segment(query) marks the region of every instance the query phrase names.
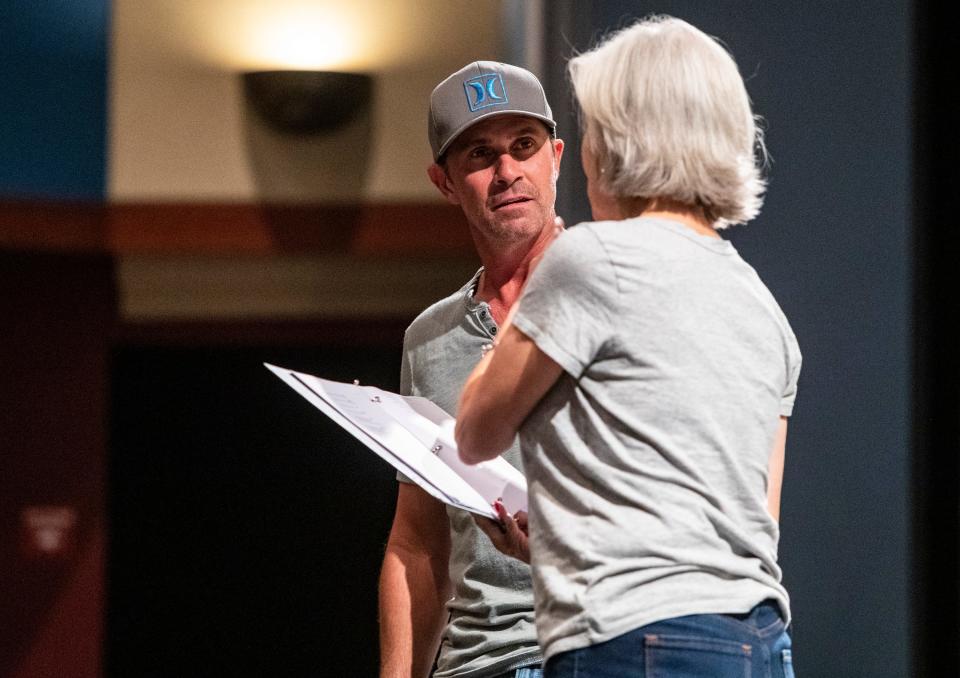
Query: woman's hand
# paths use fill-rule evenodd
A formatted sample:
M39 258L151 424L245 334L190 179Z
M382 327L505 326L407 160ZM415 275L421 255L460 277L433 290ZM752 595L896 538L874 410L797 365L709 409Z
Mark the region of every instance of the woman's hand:
M504 554L529 564L530 560L528 537L527 511L519 511L512 517L499 499L493 506L499 517L499 521L494 520L474 514L473 518L478 527L488 536L495 547Z

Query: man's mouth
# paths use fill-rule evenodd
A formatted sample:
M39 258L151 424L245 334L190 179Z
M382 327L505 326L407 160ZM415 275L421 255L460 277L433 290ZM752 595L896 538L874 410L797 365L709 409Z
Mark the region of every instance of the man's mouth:
M493 205L492 210L495 211L501 208L522 203L529 202L531 198L524 196L517 196L498 201L498 202Z

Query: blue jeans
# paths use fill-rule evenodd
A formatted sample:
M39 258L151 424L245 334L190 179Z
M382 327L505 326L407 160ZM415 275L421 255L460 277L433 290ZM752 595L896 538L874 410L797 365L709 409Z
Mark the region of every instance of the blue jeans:
M657 622L634 630L608 641L551 657L544 668L546 678L707 678L794 678L790 639L776 604L766 600L746 615L691 615Z
M497 677L498 678L542 678L543 674L542 670L538 667L523 667Z

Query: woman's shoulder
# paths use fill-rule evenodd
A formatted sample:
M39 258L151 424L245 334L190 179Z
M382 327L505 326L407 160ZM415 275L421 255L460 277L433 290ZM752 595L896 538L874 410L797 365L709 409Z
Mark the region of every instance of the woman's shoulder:
M605 234L604 227L609 227L617 222L589 222L581 222L566 228L564 232L558 237L556 244L563 243L563 247L568 249L581 248L602 248Z
M644 251L653 254L659 249L657 229L648 220L639 218L632 219L582 222L570 228L562 235L569 240L565 244L568 249L577 251L583 257L604 258L612 261L621 258L613 255L618 252L628 252L637 264L643 259Z
M548 248L545 254L543 263L549 267L554 266L561 266L565 269L572 270L581 270L595 265L598 260L607 258L606 249L595 227L602 222L582 222L573 226L567 227Z

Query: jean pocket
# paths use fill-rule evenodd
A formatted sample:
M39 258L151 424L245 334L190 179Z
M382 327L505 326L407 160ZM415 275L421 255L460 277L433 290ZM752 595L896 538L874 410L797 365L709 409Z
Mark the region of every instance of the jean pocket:
M752 647L748 644L706 637L647 634L644 640L646 678L750 678L751 670Z
M785 649L781 651L781 664L784 678L795 678L795 675L792 662L792 651L789 649Z

